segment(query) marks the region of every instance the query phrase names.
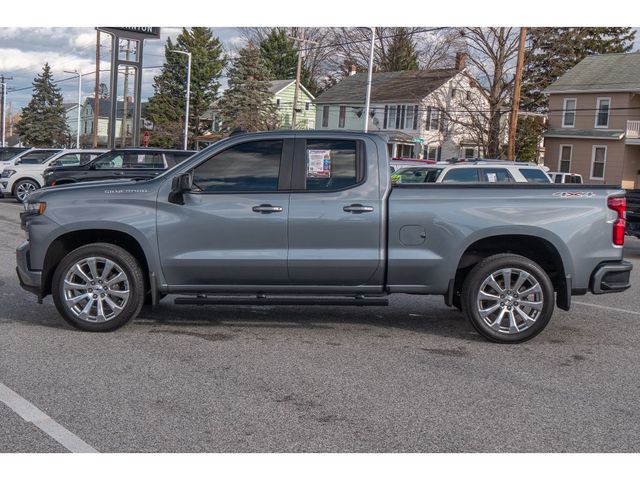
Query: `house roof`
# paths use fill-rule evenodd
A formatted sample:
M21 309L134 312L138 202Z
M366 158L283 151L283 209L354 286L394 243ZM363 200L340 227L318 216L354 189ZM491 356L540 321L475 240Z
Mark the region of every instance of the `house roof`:
M625 132L622 130L594 129L577 129L558 128L554 129L548 129L542 135L547 138L585 138L596 139L615 140L619 140L623 138Z
M62 105L66 112L67 111L68 111L76 107L77 107L78 104L76 103L63 103Z
M295 79L284 79L282 80L274 80L270 82L270 86L269 90L274 96L289 86L295 83ZM307 90L307 89L301 82L300 85L301 89L312 99L316 98Z
M555 82L543 91L548 94L557 93L603 91L640 91L640 52L621 54L607 54L588 56L568 71Z
M412 101L418 101L424 98L460 72L458 69L438 69L435 70L401 71L395 72L381 72L372 74L371 102ZM317 104L353 103L360 104L365 102L367 79L367 73L358 73L347 77L318 96L316 100Z
M101 118L108 117L111 106L110 105L110 99L99 98L99 115ZM117 101L117 116L122 118L124 111L124 101ZM93 111L95 108L95 101L94 97L87 97L86 101L91 107ZM144 116L148 102L141 102L141 116L144 117ZM133 104L129 103L128 117L132 117L133 108Z

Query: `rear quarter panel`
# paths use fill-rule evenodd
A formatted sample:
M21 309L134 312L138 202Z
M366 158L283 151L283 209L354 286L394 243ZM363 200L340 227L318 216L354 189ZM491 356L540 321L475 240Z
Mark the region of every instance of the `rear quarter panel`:
M430 185L394 187L389 199L388 248L388 286L391 291L412 291L426 293L445 293L465 250L476 241L498 235L528 235L548 240L561 255L566 273L571 274L574 288L587 288L591 272L601 261L622 259L622 248L612 245L612 224L616 218L616 213L607 208L607 197L614 193L622 194L622 190L603 186L531 185L518 185L462 186ZM421 226L427 234L424 242L417 245L406 245L400 239L401 230L408 226ZM568 196L562 192L583 192L582 196Z

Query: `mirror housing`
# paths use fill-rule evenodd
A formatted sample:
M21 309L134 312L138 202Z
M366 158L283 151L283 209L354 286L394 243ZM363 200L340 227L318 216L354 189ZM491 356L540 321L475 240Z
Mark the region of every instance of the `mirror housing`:
M184 173L177 176L172 179L171 190L168 200L171 203L182 205L184 204L184 192L189 192L192 188L192 177L190 173Z

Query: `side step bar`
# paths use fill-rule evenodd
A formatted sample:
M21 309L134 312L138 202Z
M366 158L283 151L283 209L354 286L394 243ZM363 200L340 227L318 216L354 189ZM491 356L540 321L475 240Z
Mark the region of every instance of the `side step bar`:
M174 300L175 304L190 305L322 305L345 306L388 306L388 298L358 296L357 297L269 297L262 295L254 297L240 297L206 296L202 295L195 297L179 297Z

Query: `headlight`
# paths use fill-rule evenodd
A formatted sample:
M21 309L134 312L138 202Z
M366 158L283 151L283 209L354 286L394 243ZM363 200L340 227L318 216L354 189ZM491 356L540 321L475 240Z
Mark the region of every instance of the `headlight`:
M4 178L8 178L15 174L16 172L15 170L7 169L5 169L2 173L1 177Z
M46 209L46 203L44 202L25 202L24 205L25 212L31 214L35 214L40 215L44 214L44 213Z

